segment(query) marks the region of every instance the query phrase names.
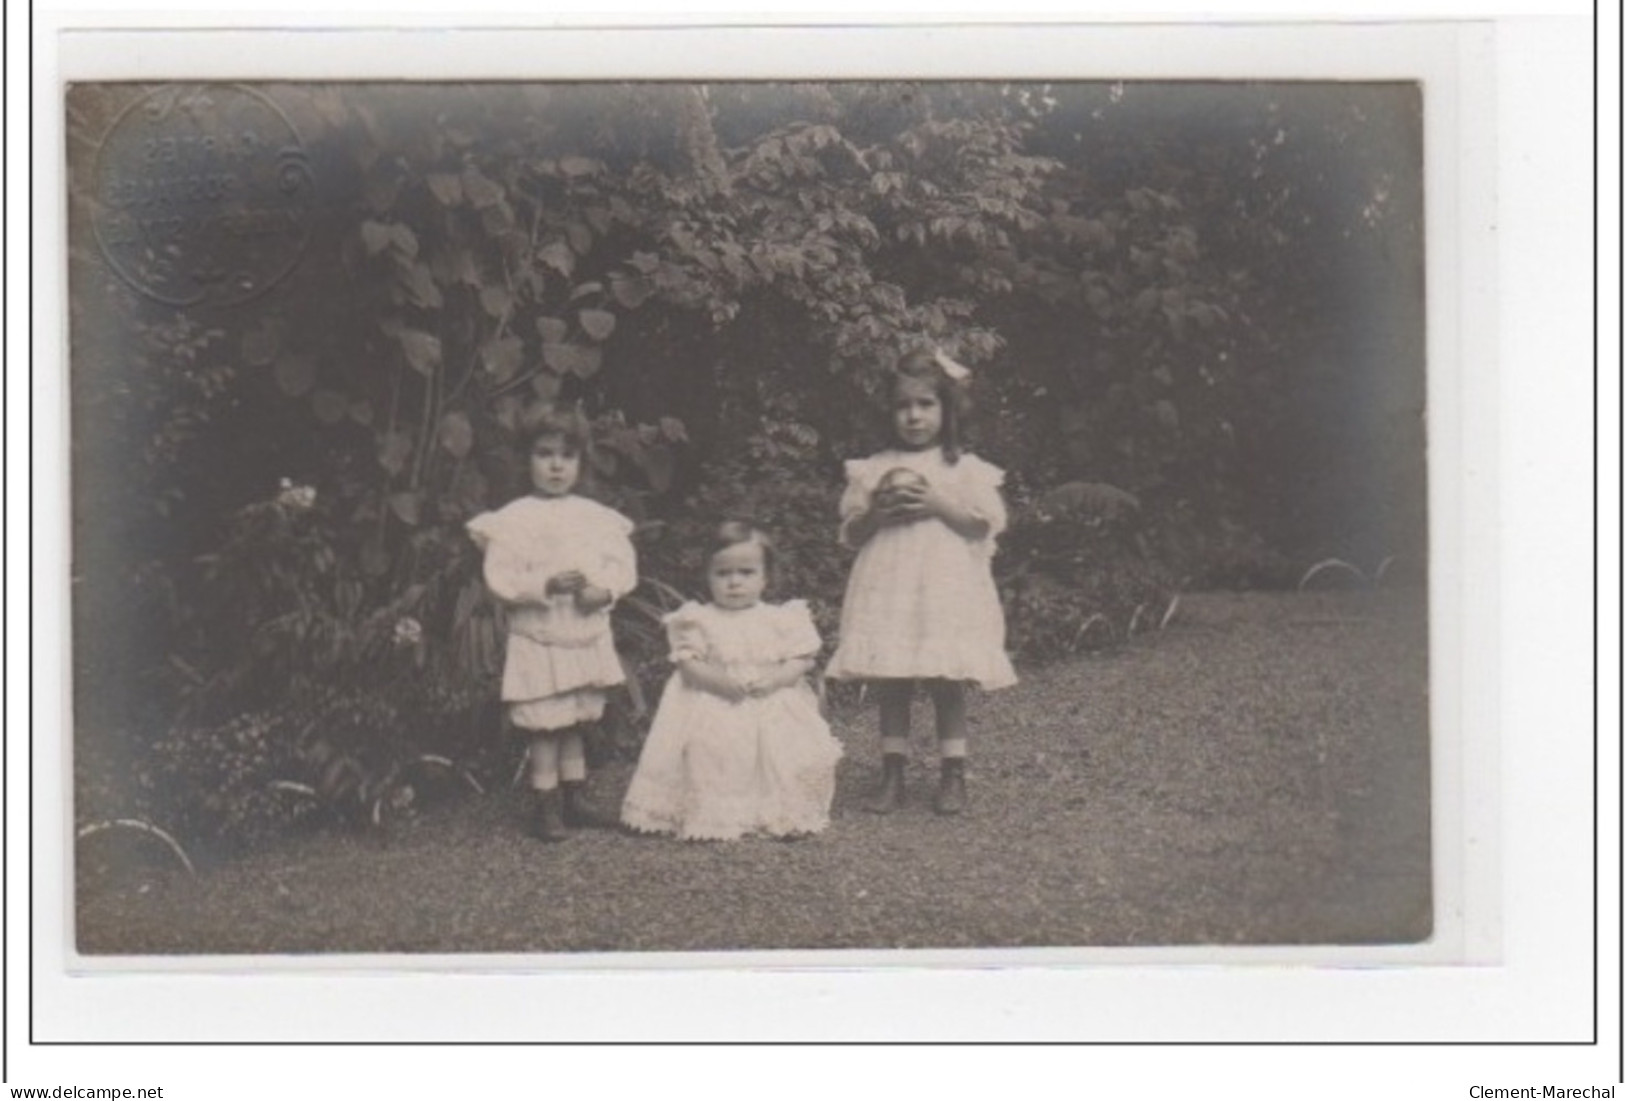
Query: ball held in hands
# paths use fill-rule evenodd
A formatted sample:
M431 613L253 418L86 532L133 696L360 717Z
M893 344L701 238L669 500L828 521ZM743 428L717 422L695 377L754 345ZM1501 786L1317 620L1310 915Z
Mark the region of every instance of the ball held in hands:
M590 585L584 585L575 591L575 600L578 610L586 614L594 613L608 606L613 601L613 596L608 590L598 586Z
M929 481L924 475L904 467L898 467L886 472L879 481L874 496L875 507L883 514L890 516L907 515L915 510L910 506L917 506L929 487Z

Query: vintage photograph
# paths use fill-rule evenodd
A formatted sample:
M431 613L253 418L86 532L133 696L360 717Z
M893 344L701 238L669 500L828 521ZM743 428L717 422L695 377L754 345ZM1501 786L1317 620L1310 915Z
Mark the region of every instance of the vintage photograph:
M71 508L73 950L81 957L718 953L995 949L1421 945L1438 929L1430 732L1423 84L1412 80L73 82L64 91Z

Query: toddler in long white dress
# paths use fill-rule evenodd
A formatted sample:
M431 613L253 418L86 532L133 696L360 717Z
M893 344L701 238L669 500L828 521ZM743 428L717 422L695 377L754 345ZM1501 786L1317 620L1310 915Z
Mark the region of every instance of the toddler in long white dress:
M776 605L761 601L771 565L771 543L759 530L734 520L718 528L706 572L712 603L687 603L665 618L675 672L667 684L622 807L622 822L633 829L695 840L731 840L754 834L788 839L816 833L827 827L840 746L821 715L808 678L821 644L805 601L795 600Z
M858 550L843 602L839 644L825 675L873 681L879 701L883 756L881 786L867 809L886 814L901 805L914 694L924 684L935 703L941 774L933 807L941 814L957 814L965 808L966 684L993 690L1015 684L1016 677L1004 647L1005 623L991 568L996 539L1008 518L999 490L1004 472L960 448L959 434L966 369L939 353L921 352L902 357L891 387L891 419L898 447L846 464L848 483L840 504L841 541Z

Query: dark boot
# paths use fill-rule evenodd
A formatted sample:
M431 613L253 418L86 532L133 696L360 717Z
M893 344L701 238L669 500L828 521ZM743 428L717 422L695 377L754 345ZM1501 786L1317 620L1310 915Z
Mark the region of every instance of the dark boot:
M599 809L585 797L585 781L564 781L562 785L563 801L562 817L565 827L580 829L611 829L619 826L619 817Z
M904 775L907 758L901 754L888 753L883 755L881 784L878 789L865 806L866 810L879 814L887 814L899 808L903 803Z
M551 843L561 842L569 837L563 818L563 804L561 792L556 789L535 790L531 834L539 840Z
M945 758L941 764L941 775L934 803L935 812L942 815L957 815L965 810L967 803L965 780L965 762L963 758Z

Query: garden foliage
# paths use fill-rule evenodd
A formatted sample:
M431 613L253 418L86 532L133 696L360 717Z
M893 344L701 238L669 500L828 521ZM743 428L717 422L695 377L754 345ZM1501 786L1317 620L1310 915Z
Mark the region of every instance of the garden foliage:
M885 443L874 405L887 365L911 346L938 345L976 371L975 451L1006 468L1015 522L997 564L1016 652L1034 659L1120 642L1160 617L1182 586L1285 583L1305 555L1415 551L1421 539L1419 361L1419 157L1413 92L1379 88L1336 94L1263 87L1206 91L1114 85L837 85L286 85L268 89L307 144L323 203L311 249L292 276L249 307L179 312L139 298L99 262L87 228L83 154L141 88L83 85L69 94L78 745L104 738L183 776L166 804L195 831L237 835L273 779L304 787L329 806L375 804L380 783L426 752L463 762L490 752L502 613L484 592L464 521L525 491L524 425L550 403L582 407L597 428L588 489L634 518L645 583L616 613L637 687L653 692L664 672L660 615L700 589L699 534L720 515L751 515L782 545L774 596L810 598L825 638L834 636L847 558L832 539L842 461ZM621 748L636 744L638 697L618 709ZM145 764L123 786L150 794L161 779ZM134 799L91 783L80 799Z

